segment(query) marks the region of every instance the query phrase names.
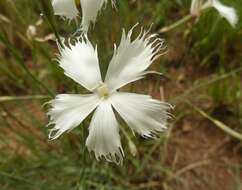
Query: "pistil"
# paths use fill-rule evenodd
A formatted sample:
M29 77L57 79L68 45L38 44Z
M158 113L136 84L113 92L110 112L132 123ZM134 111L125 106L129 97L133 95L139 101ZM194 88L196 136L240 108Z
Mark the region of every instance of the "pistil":
M108 98L110 94L109 95L109 90L106 84L103 83L100 87L97 88L97 92L100 98L104 98L104 99Z

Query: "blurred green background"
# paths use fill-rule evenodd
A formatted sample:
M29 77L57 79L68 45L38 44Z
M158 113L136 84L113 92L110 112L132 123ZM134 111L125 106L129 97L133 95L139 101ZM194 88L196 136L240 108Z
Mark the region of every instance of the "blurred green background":
M150 76L125 88L132 91L151 94L155 98L165 100L176 106L171 112L175 116L169 123L169 129L156 139L146 139L130 136L137 147L137 154L134 158L130 152L127 140L122 135L122 140L126 156L122 167L102 161L96 161L93 155L88 153L85 146L85 141L88 131L89 118L78 128L54 141L48 141L47 136L48 132L45 102L49 101L52 94L67 93L80 93L84 90L65 76L55 60L58 51L54 39L53 29L50 25L49 18L61 36L68 37L76 30L76 22L67 23L60 18L48 15L47 7L43 7L43 0L36 1L28 0L0 0L0 190L93 190L133 190L137 189L154 190L242 190L242 145L239 139L242 132L242 86L241 82L242 62L242 0L227 0L221 1L235 8L240 18L237 28L233 28L212 9L203 13L199 20L193 19L174 29L159 36L166 40L167 52L152 66L155 70L164 73L166 77ZM189 14L191 0L119 0L117 4L117 10L113 9L109 3L99 16L96 24L89 34L93 43L98 45L101 68L104 75L113 52L113 43L119 43L122 28L128 30L138 22L137 34L141 26L148 28L153 23L152 32L159 32L161 28L169 25Z

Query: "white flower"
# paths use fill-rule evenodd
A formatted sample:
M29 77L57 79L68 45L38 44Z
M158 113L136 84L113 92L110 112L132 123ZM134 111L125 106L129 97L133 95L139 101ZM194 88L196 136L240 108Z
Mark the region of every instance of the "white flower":
M232 27L236 27L234 26L236 25L238 21L238 17L234 8L226 6L217 0L211 0L211 6L215 8L219 13L220 15L226 19L230 23Z
M52 5L54 10L54 14L57 15L63 16L69 19L73 19L78 16L79 13L75 3L75 0L52 0Z
M55 15L58 15L63 16L69 19L72 19L76 18L79 14L78 7L79 4L82 10L82 20L81 27L84 32L87 32L89 27L90 23L95 23L98 13L104 5L105 4L106 4L108 0L52 0L52 4L54 11ZM113 0L111 0L111 1L114 6L115 1Z
M133 132L135 132L144 137L152 137L158 132L163 131L166 127L166 122L169 115L166 110L170 108L169 104L153 99L147 95L142 95L133 93L119 92L118 89L129 83L133 82L142 78L147 74L146 70L158 56L163 47L163 40L154 35L150 35L144 30L135 40L131 41L132 30L126 35L124 29L119 47L117 49L115 45L114 53L112 58L104 81L102 80L99 67L99 62L96 48L94 48L86 36L82 37L73 44L64 45L64 49L60 47L59 64L64 71L66 75L93 93L85 95L79 95L63 94L57 95L55 99L50 102L51 108L48 113L50 117L50 121L49 125L54 125L49 134L49 139L57 139L62 133L67 132L78 126L91 112L94 112L89 129L89 135L86 141L86 145L89 151L93 151L98 160L104 156L106 160L121 163L123 158L123 152L120 140L119 131L119 126L115 115L114 110L118 113L129 126Z
M202 10L212 7L216 9L222 17L223 17L230 23L232 27L235 27L238 21L238 17L234 8L227 6L223 4L218 0L207 0L206 4L205 2L204 4L204 0L192 0L191 9L190 7L190 12L192 15L199 16Z
M204 0L192 0L191 6L190 9L190 13L195 16L199 16L200 12L201 12L202 6L204 2Z
M97 15L99 11L103 6L103 5L107 3L108 0L79 0L81 1L82 13L82 21L81 26L83 31L88 31L89 26L91 22L94 23L95 23ZM112 4L113 3L115 2L112 0Z

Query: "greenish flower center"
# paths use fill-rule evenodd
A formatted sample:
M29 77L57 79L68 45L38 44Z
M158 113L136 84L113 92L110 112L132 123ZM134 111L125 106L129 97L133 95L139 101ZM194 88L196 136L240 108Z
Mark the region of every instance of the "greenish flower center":
M108 98L110 94L109 91L109 90L106 84L103 83L100 87L97 88L97 94L98 94L100 98L104 98L104 99Z

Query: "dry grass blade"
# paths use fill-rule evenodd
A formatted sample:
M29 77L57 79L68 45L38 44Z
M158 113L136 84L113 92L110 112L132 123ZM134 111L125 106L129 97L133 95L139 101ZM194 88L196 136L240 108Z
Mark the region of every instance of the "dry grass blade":
M190 102L187 101L186 103L199 113L204 117L209 120L216 126L232 137L236 138L238 140L242 141L242 134L239 133L235 131L222 122L210 116L202 110Z
M14 101L29 100L35 100L33 99L38 100L51 98L49 96L41 95L37 95L35 96L17 96L19 97L13 96L1 96L0 98L0 102L5 102Z

